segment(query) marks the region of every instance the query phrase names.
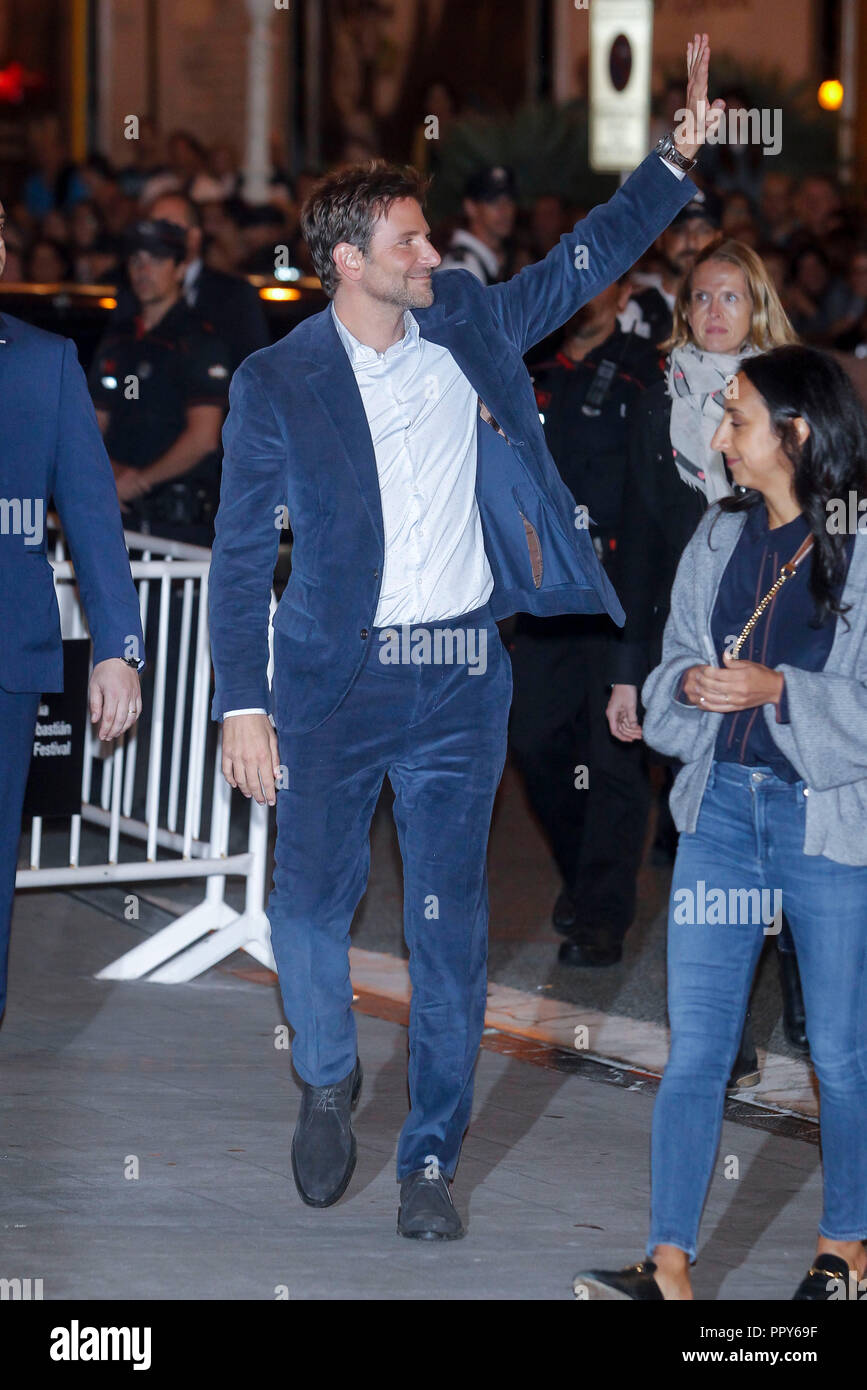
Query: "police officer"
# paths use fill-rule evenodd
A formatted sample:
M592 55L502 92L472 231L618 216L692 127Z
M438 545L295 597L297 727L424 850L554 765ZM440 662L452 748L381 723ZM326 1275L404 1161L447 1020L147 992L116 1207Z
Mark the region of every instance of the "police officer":
M492 166L476 171L467 181L464 189L463 204L466 226L455 231L439 269L462 268L469 270L487 286L509 278L508 251L517 211L515 178L511 170L504 166Z
M621 958L623 938L634 916L637 872L640 862L650 794L643 744L622 744L611 736L605 716L611 644L617 632L605 615L540 618L520 615L511 644L514 690L510 728L511 755L524 779L530 802L546 833L564 884L554 910L554 927L567 937L559 951L561 964L595 967L614 964ZM630 286L625 276L588 303L565 326L557 358L534 369L537 404L552 455L577 504L576 523L588 525L601 562L611 571L624 510L629 505L624 493L629 413L647 385L660 376L658 354L645 338L621 331L616 318L628 300Z
M656 243L660 264L659 273L636 275L644 287L634 292L624 312L624 326L634 326L637 333L648 338L653 345L665 341L671 334L675 299L683 279L699 252L719 234L722 210L721 202L713 193L699 190L696 195L680 212L660 236Z
M123 321L110 327L96 351L88 381L114 474L126 528L201 545L211 545L219 488L219 442L230 374L230 359L224 344L182 299L186 238L184 229L166 220L154 219L135 223L126 236L127 265L136 311Z

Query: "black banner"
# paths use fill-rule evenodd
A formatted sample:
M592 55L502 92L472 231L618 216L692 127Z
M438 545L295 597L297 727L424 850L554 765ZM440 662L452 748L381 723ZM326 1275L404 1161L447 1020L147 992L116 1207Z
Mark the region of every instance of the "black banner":
M68 817L80 813L85 731L88 709L87 701L91 643L89 638L63 639L64 692L44 694L40 700L34 734L34 743L24 805L24 814L48 817Z

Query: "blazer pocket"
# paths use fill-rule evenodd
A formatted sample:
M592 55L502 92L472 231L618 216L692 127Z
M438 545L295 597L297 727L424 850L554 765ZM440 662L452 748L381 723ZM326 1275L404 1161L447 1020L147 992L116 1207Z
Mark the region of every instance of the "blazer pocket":
M278 606L274 616L274 627L289 638L297 640L304 640L314 628L314 618L305 611L285 604L281 602Z

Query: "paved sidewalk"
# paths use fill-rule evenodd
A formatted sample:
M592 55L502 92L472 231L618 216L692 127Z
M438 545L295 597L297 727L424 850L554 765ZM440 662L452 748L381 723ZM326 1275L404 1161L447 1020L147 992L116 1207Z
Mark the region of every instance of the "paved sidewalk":
M627 1262L641 1255L646 1223L648 1147L652 1100L647 1094L562 1074L492 1050L480 1053L475 1113L454 1192L470 1231L464 1241L431 1248L400 1240L395 1233L394 1149L405 1111L406 1030L389 1019L359 1014L360 1047L367 1077L356 1122L360 1161L347 1196L334 1208L315 1212L300 1204L290 1174L289 1143L299 1097L286 1052L273 1045L283 1021L276 991L246 958L239 957L187 987L95 981L94 971L131 944L131 927L66 894L20 894L16 908L9 1007L0 1045L0 1278L42 1278L45 1299L273 1299L282 1286L291 1299L571 1299L571 1277L581 1266ZM787 1299L809 1263L820 1200L817 1146L726 1122L696 1273L697 1293L705 1299ZM724 1158L737 1159L739 1178L723 1177Z

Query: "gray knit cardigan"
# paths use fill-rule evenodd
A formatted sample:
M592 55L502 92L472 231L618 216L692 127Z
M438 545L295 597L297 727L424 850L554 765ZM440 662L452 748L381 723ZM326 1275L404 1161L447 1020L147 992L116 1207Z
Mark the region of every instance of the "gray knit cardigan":
M805 782L807 792L804 852L850 865L867 865L867 533L857 535L842 598L851 606L846 623L838 617L832 647L823 670L814 673L781 663L777 668L785 677L790 723L777 723L775 705L766 703L762 712L774 741ZM709 624L720 582L746 520L746 512L726 513L713 504L704 515L681 558L672 592L670 615L665 628L661 663L649 674L641 693L645 707L644 736L650 746L684 763L671 791L671 812L679 831L694 832L713 757L716 737L724 715L677 701L676 692L682 675L690 666L716 664Z

